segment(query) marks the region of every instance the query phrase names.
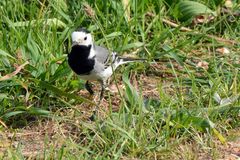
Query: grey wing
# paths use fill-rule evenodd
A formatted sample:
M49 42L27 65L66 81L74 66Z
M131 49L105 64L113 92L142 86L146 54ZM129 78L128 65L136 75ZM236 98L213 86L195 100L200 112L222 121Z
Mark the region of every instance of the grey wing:
M106 49L106 48L99 46L95 45L94 48L95 46L96 57L97 61L98 61L103 64L104 64L108 61L109 57L109 52L110 54L109 50Z

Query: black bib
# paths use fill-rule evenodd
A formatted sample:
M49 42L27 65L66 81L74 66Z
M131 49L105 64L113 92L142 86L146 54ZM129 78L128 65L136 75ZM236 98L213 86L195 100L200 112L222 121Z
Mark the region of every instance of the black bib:
M74 45L76 46L73 46L71 51L68 55L68 63L71 68L76 74L81 75L85 75L89 74L91 70L93 70L95 64L95 60L94 59L90 59L88 58L90 53L91 47L93 46L89 45L90 46Z

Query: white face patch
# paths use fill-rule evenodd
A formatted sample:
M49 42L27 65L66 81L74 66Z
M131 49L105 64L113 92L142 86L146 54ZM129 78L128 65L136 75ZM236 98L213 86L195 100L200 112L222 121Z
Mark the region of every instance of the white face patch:
M77 43L78 45L82 45L86 46L91 45L93 44L92 39L92 37L90 33L83 32L79 31L74 31L71 36L72 37L72 41L73 43Z

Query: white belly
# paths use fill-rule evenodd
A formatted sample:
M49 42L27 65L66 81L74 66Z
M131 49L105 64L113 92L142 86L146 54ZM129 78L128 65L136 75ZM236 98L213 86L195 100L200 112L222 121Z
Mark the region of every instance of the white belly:
M90 74L86 75L79 75L81 79L85 80L89 80L93 81L100 80L102 79L102 75L101 77L102 73L96 73L95 71L91 71Z
M109 67L104 70L100 71L102 70L95 71L97 70L93 70L89 73L91 74L85 75L79 75L81 79L85 80L89 80L93 81L100 80L106 81L112 74L113 73L112 68L110 65Z

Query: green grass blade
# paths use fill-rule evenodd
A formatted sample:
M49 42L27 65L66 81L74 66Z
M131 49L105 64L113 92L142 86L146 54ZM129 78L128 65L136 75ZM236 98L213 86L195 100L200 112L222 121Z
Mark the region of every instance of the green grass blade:
M51 91L57 95L60 96L62 96L66 97L70 99L74 99L78 101L79 102L86 102L90 104L95 105L95 103L87 99L80 96L78 96L74 94L67 93L52 85L46 82L42 81L40 81L39 84L41 88L45 88Z

